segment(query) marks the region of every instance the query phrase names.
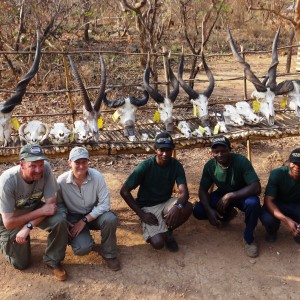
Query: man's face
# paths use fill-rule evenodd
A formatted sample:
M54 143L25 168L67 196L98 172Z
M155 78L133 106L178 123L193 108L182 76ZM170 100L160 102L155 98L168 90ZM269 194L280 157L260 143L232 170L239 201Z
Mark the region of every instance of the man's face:
M293 179L298 179L299 181L300 177L300 162L294 163L290 162L289 164L290 168L290 174Z
M220 165L224 165L226 166L230 161L230 150L227 146L221 145L215 145L211 150L212 155Z
M157 163L160 165L166 165L172 156L172 153L173 149L167 148L159 148L161 149L156 149L157 159Z
M21 171L21 175L22 177L25 181L30 183L31 182L36 181L42 178L43 177L44 169L44 160L40 160L32 162L29 162L25 160L22 160L20 163Z
M74 176L79 178L81 177L85 177L87 173L89 160L85 158L81 158L75 161L69 161L69 164L72 169L73 173Z

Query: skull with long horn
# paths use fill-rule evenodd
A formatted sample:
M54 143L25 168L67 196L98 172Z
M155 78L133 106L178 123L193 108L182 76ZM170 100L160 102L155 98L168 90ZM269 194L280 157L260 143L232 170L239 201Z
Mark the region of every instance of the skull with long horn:
M73 74L76 80L78 85L84 102L83 113L84 117L89 128L96 142L99 140L98 118L99 118L101 114L100 109L103 97L105 91L106 79L106 73L105 66L103 58L99 52L99 56L101 68L101 80L99 89L99 93L96 99L94 105L91 101L89 97L85 87L72 59L69 54L68 57Z

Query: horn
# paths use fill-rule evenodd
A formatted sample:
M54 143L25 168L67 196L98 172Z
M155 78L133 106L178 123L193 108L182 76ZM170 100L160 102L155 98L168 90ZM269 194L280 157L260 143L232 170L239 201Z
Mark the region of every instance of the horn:
M116 100L108 100L106 96L107 96L107 94L105 91L102 98L106 106L113 108L116 108L121 106L125 103L125 99L126 98L122 97Z
M205 59L203 51L201 57L204 68L206 73L209 80L209 85L207 89L203 92L203 96L204 95L208 98L210 97L214 89L214 79L213 75L211 71L207 65Z
M101 80L100 84L99 93L94 105L94 110L98 112L100 109L101 104L103 96L104 96L106 85L106 68L104 60L100 53L99 54L101 69Z
M130 101L131 104L137 107L140 107L145 105L148 101L149 97L149 93L145 90L143 92L143 97L140 99L137 98L133 96L129 97Z
M174 102L179 92L179 83L172 70L170 64L170 59L168 59L169 72L171 84L174 90L170 93L169 98L172 102Z
M181 86L184 90L189 96L192 99L197 99L199 96L199 94L187 84L186 83L183 79L182 77L183 73L184 58L184 54L182 53L179 64L178 71L178 80Z
M245 76L246 74L246 79L250 81L255 87L258 92L266 92L267 90L266 88L255 75L252 71L249 64L246 62L244 60L240 55L237 50L235 45L229 28L228 29L228 36L231 49L233 54L240 64L244 66Z
M38 70L39 65L41 58L41 48L39 31L37 31L37 42L35 55L32 67L29 71L24 77L17 85L15 94L10 97L3 105L2 109L1 110L2 113L9 113L13 110L16 105L21 104L22 98L26 92L26 88L29 83L33 77L34 77Z
M45 124L43 123L40 125L44 127L44 129L45 133L42 138L40 142L41 143L49 136L50 130L50 126L47 125L49 124Z
M275 94L276 95L281 95L286 94L294 90L294 86L292 81L290 80L285 80L277 85L273 91Z
M269 78L269 82L268 84L269 88L273 91L276 87L276 73L277 65L279 64L278 57L278 53L277 49L278 41L280 30L280 28L279 28L276 33L273 41L272 50L272 62L270 67L268 71Z
M150 95L157 103L162 103L164 102L164 98L159 92L155 90L149 85L150 69L150 60L148 55L148 59L146 67L144 74L143 81L145 89Z
M75 78L80 89L81 94L83 98L84 102L85 109L89 112L93 112L93 108L90 100L86 90L79 74L76 68L70 55L68 55L68 57L73 74Z

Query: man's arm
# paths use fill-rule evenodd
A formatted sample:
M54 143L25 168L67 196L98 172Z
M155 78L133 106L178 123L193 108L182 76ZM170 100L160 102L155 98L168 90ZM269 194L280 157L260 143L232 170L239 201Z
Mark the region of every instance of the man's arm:
M132 189L125 184L124 183L120 191L120 194L127 204L140 218L144 223L151 225L158 225L158 221L156 217L151 213L146 213L138 206L131 193Z
M35 210L29 212L25 214L16 216L13 212L11 213L7 213L3 212L1 213L2 217L3 223L6 229L12 229L20 227L29 222L31 222L33 226L35 226L40 223L41 220L46 217L54 215L56 211L56 197L52 197L52 198L45 199L45 203L42 207Z
M206 190L200 183L198 194L201 204L203 205L204 209L206 212L209 222L214 226L219 226L220 224L220 217L221 217L217 211L210 206L210 196L207 188Z
M293 236L300 236L300 229L298 229L298 224L292 219L282 213L278 207L274 202L275 198L274 196L266 195L265 194L264 200L264 204L267 208L270 213L271 214L276 218L282 222L286 225Z
M236 191L230 192L224 195L219 201L217 205L217 209L220 213L224 213L227 206L233 201L245 198L249 196L255 195L259 195L261 191L261 186L260 181L256 181Z

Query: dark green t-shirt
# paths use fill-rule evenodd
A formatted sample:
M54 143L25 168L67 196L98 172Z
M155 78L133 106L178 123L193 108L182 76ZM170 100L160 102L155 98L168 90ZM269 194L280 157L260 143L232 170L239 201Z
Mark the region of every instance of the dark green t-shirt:
M291 178L289 174L290 169L289 166L284 166L271 171L264 195L274 196L277 200L287 203L300 203L300 181L296 181Z
M175 181L177 185L186 184L186 178L184 170L182 165L179 161L172 157L166 166L159 166L156 161L156 156L153 156L148 159L142 162L137 166L133 172L127 179L125 183L129 188L134 189L139 185L139 189L137 195L137 204L141 207L147 207L154 206L161 203L165 202L170 199L173 189Z
M242 188L259 180L259 179L252 165L249 160L245 157L239 154L231 153L231 163L227 169L222 169L214 158L210 160L205 164L200 182L201 187L207 190L214 184L218 187L218 191L223 195L227 194L225 193L236 191Z

